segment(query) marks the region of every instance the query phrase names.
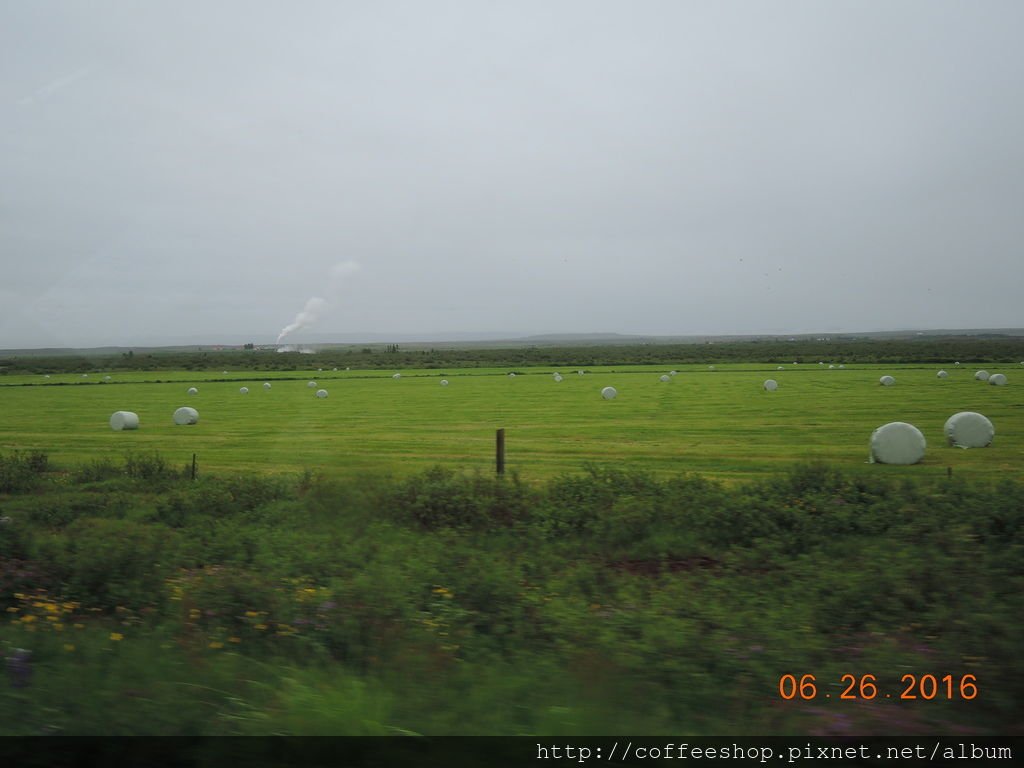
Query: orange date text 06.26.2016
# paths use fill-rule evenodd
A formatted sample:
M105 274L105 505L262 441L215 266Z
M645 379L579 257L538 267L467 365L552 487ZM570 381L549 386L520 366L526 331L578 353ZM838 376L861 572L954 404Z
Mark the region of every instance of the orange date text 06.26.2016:
M844 673L837 684L831 681L819 683L813 674L799 675L785 674L780 677L778 689L781 698L788 700L811 700L821 698L835 698L841 700L871 700L875 699L928 700L975 699L979 694L975 675L967 674L958 677L950 674L939 676L931 674L905 674L887 690L874 674L853 675ZM818 690L822 684L833 690L835 694Z

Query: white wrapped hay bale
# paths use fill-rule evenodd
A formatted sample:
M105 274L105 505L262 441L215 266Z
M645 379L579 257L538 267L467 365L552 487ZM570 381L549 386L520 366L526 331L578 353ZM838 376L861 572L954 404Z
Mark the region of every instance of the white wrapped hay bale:
M248 387L242 386L239 390L240 394L248 394L249 390Z
M879 383L883 386L891 386L895 384L895 378L889 375L885 375L879 378Z
M315 381L310 381L308 382L307 383L307 388L316 388L317 386L317 382Z
M443 387L448 387L449 383L447 379L442 379L439 384Z
M601 394L604 399L609 400L614 399L617 394L617 390L613 387L609 386L601 389Z
M835 369L835 365L833 364L829 364L828 367L829 370Z
M990 375L986 370L980 370L975 373L974 378L980 381L989 381Z
M780 370L778 371L784 370L784 367L782 366L777 366L776 370Z
M660 381L664 383L670 381L671 377L666 374L664 374L659 377Z
M515 378L516 376L517 375L513 372L511 372L507 375L511 378Z
M947 442L951 446L966 448L988 447L994 439L994 427L989 419L981 414L973 412L959 412L948 419L944 426L944 432Z
M107 376L104 376L104 381L109 381L113 378L109 375L105 375Z
M328 397L328 393L326 389L320 389L315 393L317 398L323 399Z
M943 379L948 377L948 373L944 370L939 370L936 375L937 375L937 378Z
M133 412L123 411L117 411L111 415L109 422L111 429L115 431L130 430L134 430L139 428L139 418L137 414Z
M1005 375L1000 373L990 375L988 382L992 385L1001 386L1005 386L1007 383L1007 379Z
M841 369L845 369L845 365L843 364L839 364L838 368Z
M396 380L397 380L401 378L401 374L400 373L396 373L391 377Z
M189 407L180 407L173 413L173 420L176 425L193 425L198 423L199 415L196 409Z
M195 387L189 387L187 391L188 396L189 395L194 395L198 394L198 389Z
M266 390L268 390L272 388L272 386L270 382L264 382L262 387Z
M771 392L776 391L778 387L778 383L772 379L767 379L763 384L763 388L767 391Z
M564 379L563 378L560 374L555 374L554 379L555 382L560 382Z
M870 448L870 462L900 465L909 465L917 463L923 458L926 447L926 441L922 433L913 425L903 422L892 422L877 429L872 433L869 444Z
M678 372L675 370L673 370L669 372L669 375L674 377L675 376L676 376Z

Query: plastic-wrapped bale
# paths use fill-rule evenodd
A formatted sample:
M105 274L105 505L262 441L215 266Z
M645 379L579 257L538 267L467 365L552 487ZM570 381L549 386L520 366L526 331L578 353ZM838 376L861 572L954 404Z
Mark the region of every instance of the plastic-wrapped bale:
M110 381L112 377L109 375L107 375L103 377L105 381Z
M987 447L994 439L994 427L989 419L981 414L973 412L959 412L948 419L944 426L944 434L949 445L964 448L972 448Z
M262 387L266 390L268 390L272 388L272 386L270 382L264 382Z
M515 378L516 376L517 375L513 372L511 372L507 375L511 378Z
M401 378L401 374L400 373L396 373L391 377L396 380L397 380Z
M869 441L871 462L900 465L909 465L917 463L924 457L926 446L926 441L922 433L913 425L903 422L891 422L877 429L873 432Z
M189 407L180 407L173 413L173 420L176 425L193 425L198 423L199 415L196 409Z
M555 374L554 379L555 382L560 382L564 379L563 378L560 374Z
M946 378L948 377L948 373L944 370L939 370L936 375L937 375L937 378Z
M775 380L769 379L763 383L763 388L767 391L776 391L778 387L778 384Z
M239 389L240 394L248 394L249 390L248 387L244 386Z
M889 375L885 375L879 378L879 383L883 386L891 386L895 384L895 378Z
M986 370L980 370L975 373L974 378L980 381L989 381L990 375Z
M675 370L673 370L669 372L670 377L671 376L676 376L678 372Z
M1005 386L1007 383L1007 379L1005 375L1000 373L996 373L991 375L988 380L990 384L998 386Z
M613 387L609 386L602 389L601 392L602 397L607 400L610 400L616 397L618 391Z
M319 389L316 393L316 397L322 399L328 397L328 393L327 390L323 389Z
M194 395L198 394L198 389L195 387L189 387L187 391L188 396L189 395Z
M709 365L708 368L710 370L715 370L715 366L713 365Z
M669 382L671 379L670 375L664 374L659 377L660 381L664 383L665 382Z
M315 381L311 381L307 382L307 387L310 388L316 388L317 386L317 382Z
M581 376L585 374L585 371L583 370L579 370L577 371L578 375L582 375Z
M784 368L783 366L777 366L777 369L775 369L780 371L785 369Z
M833 364L829 364L828 367L828 369L835 369L835 365Z
M115 431L130 430L134 430L139 428L139 418L137 414L133 412L123 411L117 411L111 415L109 422L111 429Z
M839 364L838 368L841 369L845 369L845 365L843 364Z
M447 379L442 379L439 384L443 387L448 387L449 383Z

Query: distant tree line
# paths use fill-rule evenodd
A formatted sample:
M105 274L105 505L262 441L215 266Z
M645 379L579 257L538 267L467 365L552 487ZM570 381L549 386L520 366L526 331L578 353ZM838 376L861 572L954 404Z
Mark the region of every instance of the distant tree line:
M931 336L913 340L834 339L829 341L752 341L706 344L635 344L575 346L408 348L393 344L370 346L360 345L329 347L314 355L256 349L126 352L117 354L9 355L0 359L0 375L9 374L137 370L214 370L243 367L248 370L265 371L337 367L355 367L368 369L424 368L431 369L536 366L576 367L642 364L666 366L699 363L848 363L914 363L948 365L957 360L965 364L986 364L1024 361L1024 337Z

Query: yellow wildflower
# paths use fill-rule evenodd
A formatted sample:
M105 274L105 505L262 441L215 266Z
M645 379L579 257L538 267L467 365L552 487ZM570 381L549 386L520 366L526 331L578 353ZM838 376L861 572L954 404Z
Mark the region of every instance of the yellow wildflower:
M75 649L75 645L73 644L64 644L64 650L69 652L73 652Z
M19 611L19 608L14 606L10 606L5 610L9 613L15 613Z
M121 641L123 638L123 634L115 632L111 632L109 638L110 640L115 641Z
M230 637L229 638L229 642L234 643L241 643L241 638L234 636Z
M46 611L50 613L56 613L59 611L59 607L55 604L51 603L47 603L45 606Z
M261 631L267 629L267 625L262 623L260 624L256 624L254 628Z
M36 617L33 615L25 615L19 620L22 622L27 624L36 621Z
M84 629L85 625L80 623L76 623L73 625L75 629Z
M245 611L245 616L249 618L255 618L259 616L260 616L260 612L252 611Z
M209 648L214 649L219 649L224 647L224 644L222 642L214 641L209 643Z

